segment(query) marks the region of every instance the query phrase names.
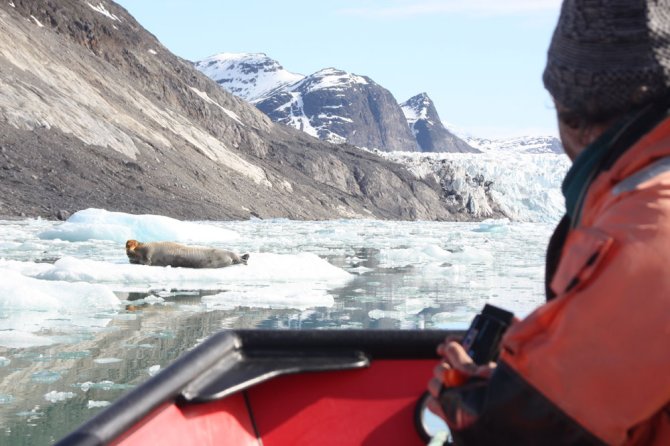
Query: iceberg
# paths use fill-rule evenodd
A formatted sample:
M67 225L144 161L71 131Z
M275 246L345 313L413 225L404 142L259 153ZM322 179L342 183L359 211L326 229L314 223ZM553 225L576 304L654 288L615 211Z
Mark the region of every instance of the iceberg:
M135 239L143 242L162 241L205 243L226 242L236 239L240 236L236 232L204 223L183 221L161 215L137 215L118 212L113 212L101 209L90 208L75 213L62 224L38 234L39 239L50 240L58 239L73 242L93 240L106 240L123 244L129 239Z

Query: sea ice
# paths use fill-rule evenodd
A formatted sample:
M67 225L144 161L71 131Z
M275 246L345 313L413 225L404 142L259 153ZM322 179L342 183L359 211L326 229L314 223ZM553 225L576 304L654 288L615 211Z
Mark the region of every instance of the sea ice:
M103 401L89 400L87 404L87 409L96 408L106 407L112 404L110 401Z
M244 288L202 297L202 302L208 310L233 309L240 306L244 307L267 308L289 308L304 309L312 307L332 307L335 299L325 290L319 290L300 284L276 284L270 287L257 288Z
M86 392L91 389L95 389L107 391L114 390L126 390L134 387L133 385L127 384L118 384L112 381L108 380L104 380L96 383L89 381L82 383L75 384L72 386L80 388L82 391Z
M94 363L101 364L109 364L122 362L122 359L118 358L113 358L109 357L111 358L97 358L93 360Z
M63 401L74 397L76 395L72 392L66 392L50 391L44 395L45 400L46 400L52 403Z
M96 316L97 312L115 313L122 305L109 287L104 285L79 282L48 281L27 277L11 269L3 268L9 265L0 261L0 275L4 278L0 283L0 328L4 332L0 340L0 346L9 347L25 347L33 345L50 345L54 340L33 334L39 331L62 326L75 327L104 327L110 320ZM12 262L14 266L25 263L30 266L31 262Z
M58 372L54 371L42 370L44 371L35 372L31 374L31 380L35 382L42 383L52 383L57 381L61 379L62 375Z
M60 259L52 265L41 265L37 267L29 262L24 268L25 262L3 263L14 269L21 270L43 281L90 282L100 284L108 284L114 291L125 291L139 288L146 289L147 285L155 287L178 287L184 289L216 289L224 285L245 283L254 286L274 283L283 283L288 281L305 283L324 282L336 285L341 285L352 279L352 275L340 268L334 266L312 253L286 254L260 253L251 253L248 264L216 269L196 269L163 267L128 264L120 264L68 257ZM0 268L4 264L0 261Z

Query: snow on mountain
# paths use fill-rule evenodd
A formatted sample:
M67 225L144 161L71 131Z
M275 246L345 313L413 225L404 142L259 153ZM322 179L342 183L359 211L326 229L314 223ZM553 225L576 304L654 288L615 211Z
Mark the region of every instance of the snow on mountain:
M417 178L434 179L441 187L448 205L455 209L464 211L476 218L487 218L501 213L513 221L557 222L564 213L564 198L561 192L561 184L570 164L568 156L549 153L522 153L518 156L511 156L510 152L492 150L485 153L408 153L396 152L388 153L376 152L386 159L405 165Z
M253 102L272 91L299 81L305 76L287 71L280 64L263 53L220 53L194 63L197 69L214 80L226 90L248 101Z
M368 78L343 71L331 67L323 69L306 78L294 85L287 87L287 91L301 91L308 93L323 89L327 89L339 91L344 91L357 85L367 85L371 83Z
M439 117L434 103L426 93L421 93L400 104L401 108L422 152L478 152L478 150L472 147L466 142L445 128Z

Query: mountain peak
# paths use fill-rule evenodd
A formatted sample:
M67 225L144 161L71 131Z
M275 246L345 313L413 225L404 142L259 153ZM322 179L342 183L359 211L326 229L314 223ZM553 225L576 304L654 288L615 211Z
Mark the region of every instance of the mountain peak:
M400 105L409 125L413 132L420 147L423 152L478 152L478 150L472 147L467 143L447 130L442 123L433 102L425 92L415 95Z
M400 105L407 119L410 126L412 126L418 120L422 120L438 119L434 122L440 122L433 102L427 94L428 93L421 93L412 97Z
M264 53L230 53L224 52L209 57L195 63L195 67L230 92L248 101L253 101L275 89L297 82L305 76L285 70L281 64L275 60L270 58Z
M306 83L309 79L310 85L310 92L319 89L329 89L348 88L358 84L359 85L366 85L372 83L370 79L363 76L356 75L333 67L329 67L318 71L305 79Z
M291 85L276 89L253 103L273 120L299 129L317 138L335 143L349 143L360 147L377 148L387 151L392 150L416 151L418 147L397 102L391 93L367 77L350 73L333 67L329 67L320 70Z

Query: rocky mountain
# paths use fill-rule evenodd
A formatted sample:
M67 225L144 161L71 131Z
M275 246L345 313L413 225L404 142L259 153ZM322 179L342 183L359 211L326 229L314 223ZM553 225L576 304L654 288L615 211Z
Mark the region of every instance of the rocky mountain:
M467 152L476 153L480 151L471 146L460 138L447 130L440 119L434 104L425 92L413 97L401 104L402 110L422 152L452 152L465 153Z
M0 214L4 216L55 216L89 207L136 213L156 213L184 219L234 219L284 217L296 219L367 218L458 220L475 218L450 206L441 187L434 180L419 178L402 166L346 144L332 146L289 127L276 125L255 107L220 88L218 84L194 68L193 64L172 54L121 7L110 1L57 0L16 0L0 3ZM394 116L393 124L366 122L360 125L379 125L378 130L355 144L415 149L410 131L402 132L404 117L388 92L367 79L331 70L304 79L287 95L303 102L284 101L323 121L339 121L353 136L364 130L346 122L352 116L341 114L338 106L368 117ZM316 103L332 105L332 114L323 116L314 114ZM337 97L347 89L356 92L354 106Z
M353 74L332 68L326 68L295 83L275 90L271 93L255 100L254 104L274 121L294 127L320 139L335 143L347 143L362 147L376 148L386 151L418 151L417 144L405 121L402 111L391 93L367 77Z
M302 80L305 76L287 71L276 61L261 53L256 54L242 53L221 53L195 63L195 67L231 93L247 101L252 102L276 90Z
M385 151L418 151L419 147L411 131L406 124L403 113L392 94L368 77L356 75L332 68L327 68L308 76L302 76L287 71L276 61L263 54L244 54L222 53L195 63L197 68L216 81L228 91L254 104L274 121L296 128L322 140L340 144L345 142L361 147L375 148Z

